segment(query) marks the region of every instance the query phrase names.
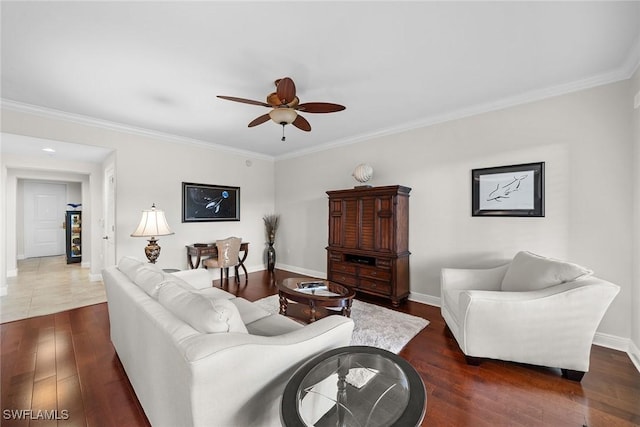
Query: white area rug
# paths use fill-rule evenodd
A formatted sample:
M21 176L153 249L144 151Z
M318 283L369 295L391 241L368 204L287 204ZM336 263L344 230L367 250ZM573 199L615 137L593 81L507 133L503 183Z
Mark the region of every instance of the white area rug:
M353 300L351 316L355 325L351 345L373 346L385 349L397 354L418 333L430 323L425 319L361 301ZM254 302L264 309L272 313L278 313L279 309L278 295L273 295Z

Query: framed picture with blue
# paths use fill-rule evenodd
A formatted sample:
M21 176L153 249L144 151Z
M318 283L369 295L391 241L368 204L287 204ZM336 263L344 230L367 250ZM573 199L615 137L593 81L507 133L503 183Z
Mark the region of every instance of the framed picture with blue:
M545 217L544 191L545 183L544 176L545 162L532 163L476 169L472 169L472 216L536 217Z
M232 221L240 221L240 187L191 183L182 182L182 223L193 222Z

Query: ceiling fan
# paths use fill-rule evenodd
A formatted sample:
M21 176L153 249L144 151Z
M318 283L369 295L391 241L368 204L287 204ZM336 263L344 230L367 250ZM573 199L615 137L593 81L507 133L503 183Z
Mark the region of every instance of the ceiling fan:
M311 126L305 118L298 114L298 111L309 113L330 113L344 110L346 107L338 104L319 102L299 103L299 99L296 95L296 88L292 79L288 77L284 77L275 81L276 91L268 95L265 102L258 101L242 98L218 95L217 97L222 99L254 105L264 106L272 109L269 113L261 115L249 123L247 127L253 127L262 124L270 119L283 126L283 135L281 140L285 142L284 128L287 124L291 124L300 129L307 132L311 130Z

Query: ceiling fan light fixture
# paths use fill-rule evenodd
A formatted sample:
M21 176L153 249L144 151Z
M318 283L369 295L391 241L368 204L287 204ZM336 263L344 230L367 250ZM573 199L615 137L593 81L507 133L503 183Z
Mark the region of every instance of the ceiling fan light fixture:
M297 117L297 113L294 109L290 108L274 108L269 114L271 120L278 124L284 125L292 123Z

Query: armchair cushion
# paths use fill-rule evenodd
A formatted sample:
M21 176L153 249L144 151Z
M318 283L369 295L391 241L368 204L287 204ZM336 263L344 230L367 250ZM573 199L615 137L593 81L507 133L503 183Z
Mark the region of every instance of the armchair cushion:
M529 252L522 251L516 254L508 268L502 281L502 291L529 291L538 290L586 277L593 275L592 271L576 264L571 263L540 256Z

